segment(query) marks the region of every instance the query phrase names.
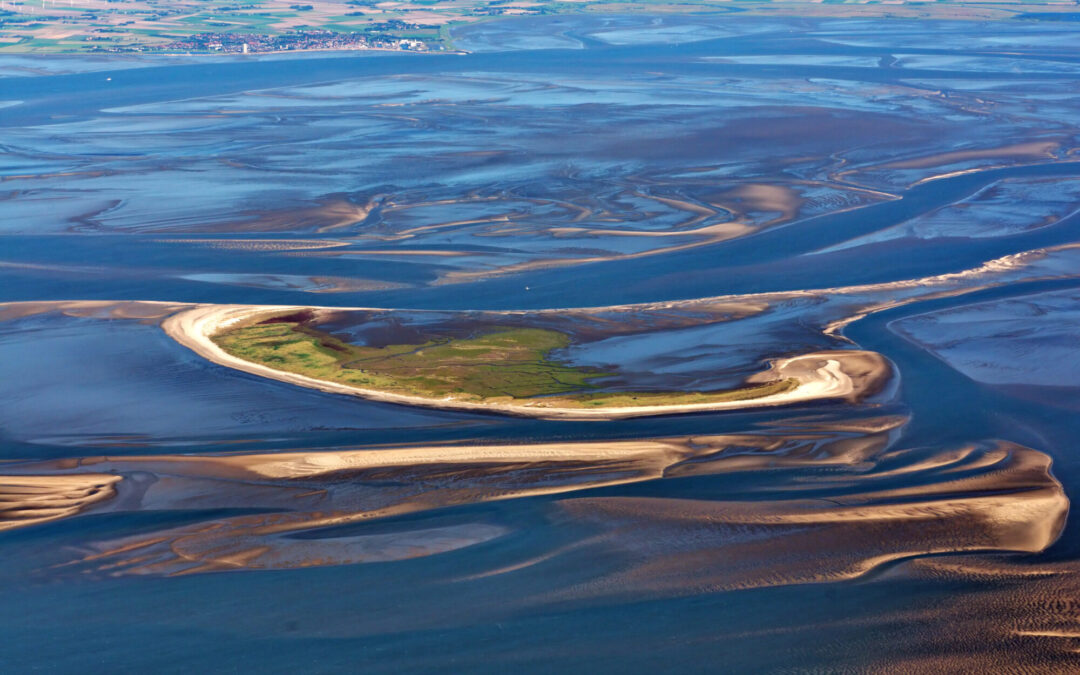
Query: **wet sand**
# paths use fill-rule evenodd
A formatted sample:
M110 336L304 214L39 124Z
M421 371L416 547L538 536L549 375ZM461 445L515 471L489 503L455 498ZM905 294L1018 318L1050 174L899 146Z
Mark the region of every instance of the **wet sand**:
M680 595L706 587L716 590L827 582L857 578L890 562L918 555L986 550L1041 552L1059 536L1069 504L1045 454L1013 444L989 442L929 453L900 448L882 454L883 433L898 423L885 418L869 425L869 432L725 436L559 444L411 447L307 453L101 457L7 465L0 480L0 500L14 507L0 511L0 529L89 513L256 507L263 514L210 517L197 524L89 544L92 551L65 564L106 574L168 575L381 562L434 555L507 536L514 528L476 513L450 521L419 517L451 507L548 495L556 497L557 512L584 529L579 541L562 554L574 558L600 546L626 560L589 571L587 581L543 598L543 602L578 601L597 595ZM782 466L802 481L776 483L767 500L581 496L574 494L606 487L706 475L768 476ZM531 574L535 560L479 575ZM726 562L720 567L703 563L720 552ZM354 534L343 528L355 525L368 529ZM820 551L812 562L806 550Z
M42 523L75 515L99 503L108 501L116 495L115 484L122 480L121 475L87 474L61 476L55 475L36 475L3 476L0 480L0 530Z

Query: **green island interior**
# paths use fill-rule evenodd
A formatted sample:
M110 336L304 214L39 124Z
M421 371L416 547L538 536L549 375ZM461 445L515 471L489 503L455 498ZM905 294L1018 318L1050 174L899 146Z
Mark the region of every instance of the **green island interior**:
M590 368L572 366L549 358L553 351L570 345L570 337L557 331L532 328L503 329L468 338L434 338L422 344L399 344L376 347L354 345L301 323L272 320L231 329L212 337L216 344L233 356L283 371L355 387L426 398L452 397L473 402L519 402L552 407L614 407L680 405L752 399L792 390L798 381L791 378L742 388L716 391L599 391L591 381L611 374Z

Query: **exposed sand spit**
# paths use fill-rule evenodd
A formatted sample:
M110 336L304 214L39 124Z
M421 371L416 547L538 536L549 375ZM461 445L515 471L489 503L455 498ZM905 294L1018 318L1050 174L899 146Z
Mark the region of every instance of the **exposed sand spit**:
M697 452L686 439L501 446L444 446L228 456L188 456L98 457L7 466L7 472L46 472L42 475L11 475L0 478L0 500L11 491L22 509L22 492L40 485L48 486L48 519L74 515L91 504L83 494L93 486L116 486L99 499L98 512L254 508L270 513L217 518L204 522L90 545L92 552L77 563L125 574L176 574L243 569L280 569L310 566L392 561L438 554L490 540L509 532L506 526L482 518L393 527L388 531L296 538L297 534L429 511L449 506L552 494L659 478L667 467ZM41 522L13 512L8 520L0 520L0 529ZM723 439L712 439L715 448L723 447Z
M115 496L115 484L121 480L121 476L99 473L86 473L74 475L38 475L0 476L0 530L4 530L58 519L74 515L94 505L108 500Z
M465 445L220 456L97 457L6 465L0 495L12 506L0 527L11 528L84 512L201 511L209 515L197 522L84 545L89 552L70 564L105 574L174 574L382 562L433 555L497 539L521 526L490 511L457 510L451 507L514 500L510 509L532 510L570 538L534 559L499 558L487 575L516 574L547 576L534 565L558 557L574 577L544 580L545 596L527 602L568 601L604 595L684 595L701 591L830 582L860 577L888 562L936 554L986 551L1041 552L1061 532L1069 503L1043 452L1005 442L975 443L957 448L886 450L898 419L882 418L868 423L873 432L788 429L784 434L749 434L603 442L489 446ZM585 492L597 488L690 477L733 478L728 498L682 498ZM261 511L246 515L217 515L236 507ZM39 505L40 513L22 515L31 499Z

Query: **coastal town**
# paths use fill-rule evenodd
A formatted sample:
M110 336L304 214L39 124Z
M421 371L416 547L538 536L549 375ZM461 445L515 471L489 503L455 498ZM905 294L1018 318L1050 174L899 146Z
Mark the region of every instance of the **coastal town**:
M9 0L0 0L0 53L49 53L232 54L340 50L386 50L420 52L456 51L451 30L497 17L603 13L634 14L646 11L673 16L699 13L846 18L882 14L895 18L998 20L1032 20L1042 15L1059 22L1080 16L1080 5L1074 1L1043 5L1020 2L881 2L874 0L805 3L786 0L741 0L737 3L706 0L576 0L569 2L546 0L315 0L299 3L295 0Z
M200 33L159 46L154 51L183 52L250 53L320 50L362 50L366 49L412 51L441 51L441 45L431 46L422 40L403 38L381 33L363 33L357 32L343 33L326 30L306 30L274 35L223 32L219 33ZM101 48L100 51L139 51L138 46Z

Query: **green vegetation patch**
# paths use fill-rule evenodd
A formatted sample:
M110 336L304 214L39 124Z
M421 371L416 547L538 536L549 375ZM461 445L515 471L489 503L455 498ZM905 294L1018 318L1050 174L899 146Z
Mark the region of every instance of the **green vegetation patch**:
M437 338L421 344L401 344L376 347L354 345L298 322L274 320L232 329L213 337L214 342L232 356L283 371L356 387L428 398L453 397L460 400L513 402L526 400L535 405L591 408L680 405L752 399L788 391L798 386L797 380L789 379L740 389L708 392L598 392L590 381L609 374L590 368L572 366L550 359L551 352L569 345L569 336L553 330L522 328L500 330L470 338Z
M791 391L798 386L798 379L788 378L759 385L729 390L705 392L599 392L580 395L575 398L575 402L583 407L613 407L658 406L704 404L731 401L749 400Z
M547 353L570 344L566 335L554 331L534 329L517 329L495 332L474 338L433 340L420 345L391 345L380 348L353 345L295 322L258 324L229 331L215 338L215 342L231 355L282 370L355 386L428 397L455 396L478 399L501 398L527 398L579 391L588 388L588 380L604 374L593 370L570 367L547 359Z

